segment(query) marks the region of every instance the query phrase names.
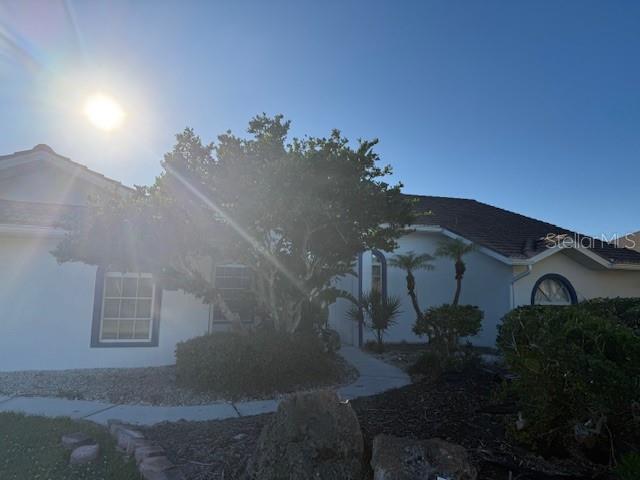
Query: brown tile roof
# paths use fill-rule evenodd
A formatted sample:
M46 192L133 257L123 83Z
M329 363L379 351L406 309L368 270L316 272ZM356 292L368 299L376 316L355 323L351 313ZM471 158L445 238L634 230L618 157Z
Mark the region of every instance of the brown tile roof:
M550 233L570 236L589 245L589 249L606 260L615 263L640 264L640 253L629 249L619 248L612 244L567 230L552 224L528 217L470 199L412 195L407 196L416 200L417 224L439 226L455 233L475 243L507 257L515 259L528 259L546 250L544 239Z
M86 173L103 181L105 181L122 188L129 190L134 190L129 187L116 180L107 177L100 173L90 169L86 166L61 155L56 152L49 146L45 144L39 144L29 150L18 151L7 155L0 155L0 163L5 160L9 160L18 157L30 154L38 151L50 153L62 161Z
M80 206L62 205L30 202L16 201L0 199L0 224L25 225L44 227L59 227L69 215L76 215L81 214L86 211L85 207Z

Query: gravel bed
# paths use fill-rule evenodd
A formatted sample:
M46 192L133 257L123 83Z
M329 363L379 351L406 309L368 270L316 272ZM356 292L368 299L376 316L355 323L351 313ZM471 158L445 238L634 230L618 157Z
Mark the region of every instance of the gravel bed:
M176 366L171 366L158 367L105 369L77 369L73 370L0 372L0 394L12 396L51 396L72 399L101 401L111 403L167 406L184 405L202 405L226 399L218 392L199 392L179 387L176 383ZM332 384L294 386L286 392L276 393L275 397L294 391L307 390L351 383L357 376L357 372L340 357L338 357L341 374ZM258 398L247 398L239 400L249 400Z

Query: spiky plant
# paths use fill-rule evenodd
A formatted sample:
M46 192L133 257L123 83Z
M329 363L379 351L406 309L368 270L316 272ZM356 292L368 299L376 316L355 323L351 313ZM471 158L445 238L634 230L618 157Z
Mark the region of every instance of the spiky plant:
M377 290L373 290L362 295L362 299L354 304L347 313L350 318L355 321L365 321L366 325L375 333L379 351L382 352L384 348L383 339L385 332L396 323L396 319L401 312L401 298L391 295L384 295Z

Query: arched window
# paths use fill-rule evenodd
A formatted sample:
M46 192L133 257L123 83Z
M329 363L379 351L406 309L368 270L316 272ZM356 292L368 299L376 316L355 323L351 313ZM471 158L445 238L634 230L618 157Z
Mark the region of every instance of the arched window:
M386 295L387 291L387 277L386 260L384 256L380 251L374 250L372 252L371 275L371 290L379 291L382 295Z
M575 290L569 281L563 276L556 274L547 274L538 279L532 291L531 302L532 305L571 305L577 303L577 296Z

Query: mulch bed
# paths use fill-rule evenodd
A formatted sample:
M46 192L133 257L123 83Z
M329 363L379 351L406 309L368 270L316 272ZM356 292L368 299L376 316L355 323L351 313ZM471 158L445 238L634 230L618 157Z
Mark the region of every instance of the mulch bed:
M233 480L241 478L248 460L255 450L259 434L272 414L261 415L215 421L163 423L143 430L145 437L164 447L170 460L180 466L189 480Z
M570 472L581 472L580 466L564 461L546 461L512 445L505 438L505 414L513 412L509 406L493 404L491 398L498 381L496 374L477 368L460 373L447 373L435 381L424 381L374 396L355 400L352 403L361 424L366 443L369 447L374 436L381 433L418 438L438 437L465 446L478 467L480 480L545 480L586 478ZM157 425L148 429L146 434L166 448L172 461L183 466L189 478L195 480L240 479L248 460L255 449L258 435L271 415L261 415L220 421L200 422L184 422Z
M382 433L386 434L424 439L436 437L464 446L469 452L478 468L480 480L506 480L510 478L545 480L582 478L583 468L565 460L547 461L513 445L505 439L505 414L513 414L513 406L492 403L493 392L499 384L499 378L495 373L477 368L472 368L460 373L446 373L435 381L424 381L374 396L354 400L352 404L360 421L366 444L370 445L373 437Z

